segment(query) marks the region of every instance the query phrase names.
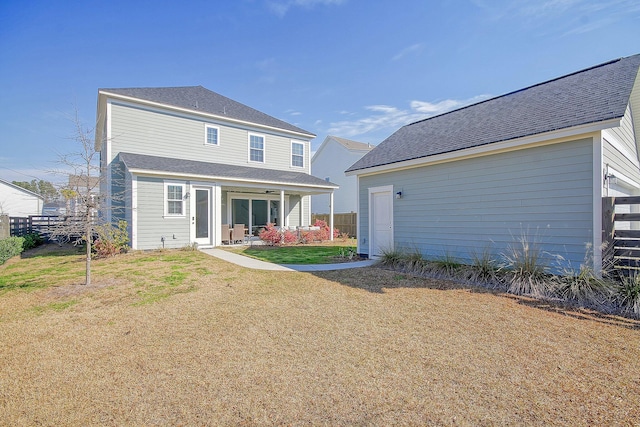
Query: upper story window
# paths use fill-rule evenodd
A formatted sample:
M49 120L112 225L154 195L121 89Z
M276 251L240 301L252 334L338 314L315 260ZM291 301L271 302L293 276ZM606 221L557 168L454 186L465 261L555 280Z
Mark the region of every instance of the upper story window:
M265 139L263 135L249 134L249 161L253 162L257 162L264 163L265 155Z
M293 142L292 140L291 147L291 165L294 167L304 167L304 143L298 142Z
M219 145L219 128L214 126L209 125L205 125L205 144L208 145Z
M165 183L165 188L165 216L184 216L185 214L184 198L185 192L185 188L184 184Z

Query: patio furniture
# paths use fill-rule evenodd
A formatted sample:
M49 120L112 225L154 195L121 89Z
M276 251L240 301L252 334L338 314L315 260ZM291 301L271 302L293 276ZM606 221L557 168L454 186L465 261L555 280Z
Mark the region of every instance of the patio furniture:
M245 234L245 225L243 224L235 224L232 230L232 235L231 239L233 243L242 243L244 242Z
M221 227L221 242L224 244L230 244L231 242L230 225L228 224L222 224Z

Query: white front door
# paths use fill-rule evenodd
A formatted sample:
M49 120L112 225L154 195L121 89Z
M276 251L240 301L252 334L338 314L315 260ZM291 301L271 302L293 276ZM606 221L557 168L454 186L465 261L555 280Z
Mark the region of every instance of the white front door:
M393 200L392 198L393 190L391 186L373 188L369 189L370 197L370 248L371 256L380 256L386 251L394 250L393 233Z
M192 187L191 198L192 202L191 207L191 229L192 241L197 243L200 246L208 246L212 245L212 217L211 194L211 188L203 187Z

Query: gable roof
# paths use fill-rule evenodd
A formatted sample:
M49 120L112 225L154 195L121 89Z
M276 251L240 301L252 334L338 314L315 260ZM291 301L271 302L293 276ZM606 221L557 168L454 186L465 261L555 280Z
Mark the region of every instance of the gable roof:
M374 148L370 144L354 141L330 135L328 135L323 141L313 155L311 160L312 164L317 160L321 158L320 156L323 151L324 153L325 147L331 142L329 141L334 141L345 149L349 151L353 154L358 154L361 156Z
M0 179L0 184L3 184L14 189L21 191L30 196L38 198L44 201L44 197L41 195L26 189L20 186L16 185L11 182L7 181L3 179Z
M347 170L349 172L431 156L583 125L593 124L623 117L640 67L640 54L612 61L449 112L404 126L389 137Z
M335 136L329 136L327 137L333 139L336 141L347 149L352 150L371 150L373 147L369 144L355 141Z
M255 109L200 86L185 86L183 87L157 87L135 88L107 88L99 89L99 93L113 94L180 108L202 113L206 113L222 117L300 133L314 137L312 133L261 112Z
M301 172L287 171L205 162L136 154L120 152L119 157L128 170L204 177L218 179L257 182L265 184L280 184L327 189L338 188L338 185Z

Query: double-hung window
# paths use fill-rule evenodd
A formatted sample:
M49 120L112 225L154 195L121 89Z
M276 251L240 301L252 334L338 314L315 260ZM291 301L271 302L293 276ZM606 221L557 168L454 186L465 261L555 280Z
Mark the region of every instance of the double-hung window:
M304 143L298 142L291 142L291 167L304 167Z
M205 125L205 144L208 145L219 145L219 128L214 126L209 125Z
M184 201L185 186L183 184L165 183L165 198L166 196L165 209L166 209L165 214L167 216L185 216Z
M257 162L264 163L265 155L265 140L264 136L260 135L253 134L249 134L249 161L253 162Z

